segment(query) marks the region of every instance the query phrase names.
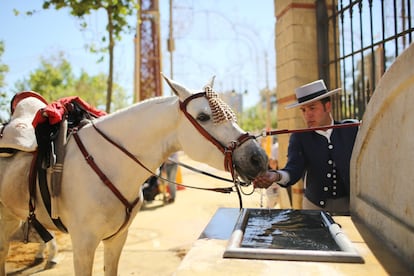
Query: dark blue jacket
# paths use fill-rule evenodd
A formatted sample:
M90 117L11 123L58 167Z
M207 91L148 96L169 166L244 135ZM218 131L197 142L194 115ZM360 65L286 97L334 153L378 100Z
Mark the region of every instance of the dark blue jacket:
M290 174L290 182L286 185L293 185L301 178L306 178L305 196L313 203L323 208L327 199L332 198L349 197L350 191L350 160L354 144L358 129L358 127L347 127L341 128L333 129L330 139L330 144L325 137L313 131L311 132L294 133L290 136L288 151L288 160L286 166L282 169ZM334 123L339 125L339 122Z

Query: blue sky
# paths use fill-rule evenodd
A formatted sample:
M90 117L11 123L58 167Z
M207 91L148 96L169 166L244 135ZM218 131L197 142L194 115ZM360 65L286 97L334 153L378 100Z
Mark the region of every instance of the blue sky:
M174 24L176 43L176 50L174 54L174 79L191 88L201 89L212 75L216 75L216 88L219 92L234 89L241 92L247 90L243 106L248 107L257 103L259 90L266 86L266 70L270 88L275 87L274 23L275 23L273 0L259 0L254 5L251 1L227 0L198 1L194 0L174 0ZM40 59L58 55L59 52L63 52L77 74L83 69L90 74L107 73L107 59L102 63L96 63L99 56L91 53L86 49L85 45L99 42L105 31L106 20L102 11L87 17L89 28L85 31L81 31L78 20L69 15L68 10L41 10L41 0L16 0L12 1L0 0L0 38L5 44L5 52L1 60L9 66L9 72L6 76L6 82L11 91L15 82L26 77L40 65ZM115 79L131 96L133 89L134 54L133 33L123 35L122 41L117 44L115 51ZM170 76L169 54L166 49L166 41L168 36L169 0L160 0L161 22L161 37L163 61L163 72ZM13 8L21 11L38 10L33 16L14 15ZM163 94L170 94L166 89ZM133 23L135 18L130 18Z

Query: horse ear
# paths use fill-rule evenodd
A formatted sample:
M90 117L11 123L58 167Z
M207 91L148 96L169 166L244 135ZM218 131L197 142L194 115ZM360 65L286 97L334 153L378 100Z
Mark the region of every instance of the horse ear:
M206 86L210 86L208 87L213 88L214 82L216 76L214 75L213 75L210 80L209 83L208 82Z
M178 83L170 79L163 74L162 75L163 77L174 93L175 94L181 99L183 100L184 99L191 95L191 93L185 87Z

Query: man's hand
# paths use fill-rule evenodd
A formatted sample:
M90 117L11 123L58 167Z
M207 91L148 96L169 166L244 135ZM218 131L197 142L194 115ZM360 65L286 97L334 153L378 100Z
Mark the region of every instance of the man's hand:
M253 182L254 187L257 188L267 188L275 182L280 181L281 177L281 176L278 172L274 171L267 171L267 172L261 175L257 176Z

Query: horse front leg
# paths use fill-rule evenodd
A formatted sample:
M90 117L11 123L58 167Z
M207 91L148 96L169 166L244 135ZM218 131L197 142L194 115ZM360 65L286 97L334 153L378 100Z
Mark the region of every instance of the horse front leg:
M105 276L116 276L118 271L118 266L120 258L121 253L127 239L128 231L123 232L118 234L110 239L103 241L104 247L104 268Z
M75 273L76 276L91 276L93 269L93 265L96 249L100 242L100 241L96 236L91 233L87 233L79 231L73 232L69 231L71 238L73 249L73 258Z
M6 274L5 268L6 260L8 254L10 238L13 234L18 228L20 224L20 220L15 217L4 207L2 203L0 203L0 276L5 276Z

